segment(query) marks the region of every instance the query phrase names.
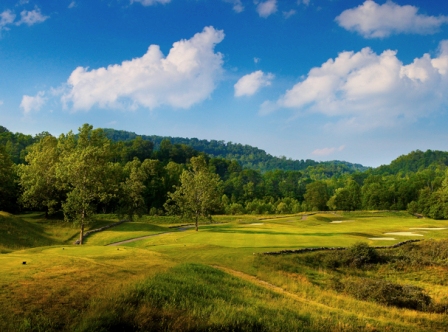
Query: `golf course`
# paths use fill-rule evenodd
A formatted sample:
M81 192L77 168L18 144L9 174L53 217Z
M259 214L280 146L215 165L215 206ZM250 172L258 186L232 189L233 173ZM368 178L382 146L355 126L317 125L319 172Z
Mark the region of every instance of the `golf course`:
M145 217L85 236L84 245L74 245L80 230L56 218L47 220L39 213L16 215L0 213L0 331L446 331L448 327L448 222L416 217L404 212L358 211L347 212L306 213L269 216L264 215L216 216L210 221L200 223L198 233L189 221L174 217ZM95 229L120 221L113 215L97 215L85 230ZM307 252L287 252L306 248L322 248Z

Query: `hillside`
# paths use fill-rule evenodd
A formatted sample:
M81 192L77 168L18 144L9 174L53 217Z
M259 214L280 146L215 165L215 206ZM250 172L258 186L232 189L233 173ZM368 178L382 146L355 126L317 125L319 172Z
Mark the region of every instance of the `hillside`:
M396 174L401 173L405 174L414 173L426 169L430 167L444 167L448 166L448 152L433 150L428 150L424 152L419 150L415 150L408 154L400 156L394 160L388 165L383 165L375 169L373 173L380 174Z
M195 138L185 138L165 136L149 135L140 135L142 139L154 142L154 149L158 150L162 141L167 138L173 144L184 144L200 152L203 152L213 157L239 161L242 167L261 171L278 170L304 170L311 166L322 166L327 169L332 173L337 169L342 173L360 171L364 171L370 168L359 164L355 164L343 161L336 161L318 162L309 159L305 160L294 160L284 157L276 157L269 154L263 150L252 146L236 143L213 140L202 140ZM117 130L106 128L104 130L108 138L114 141L127 141L135 139L138 135L132 132Z

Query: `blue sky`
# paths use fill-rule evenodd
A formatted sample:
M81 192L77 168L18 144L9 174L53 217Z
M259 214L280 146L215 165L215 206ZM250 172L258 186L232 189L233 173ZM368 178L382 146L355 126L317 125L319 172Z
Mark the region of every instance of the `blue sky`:
M389 163L398 156L419 149L448 150L448 2L437 0L356 1L352 0L114 0L3 0L0 4L0 124L12 131L33 134L48 131L54 135L74 131L84 123L99 127L132 131L138 134L188 137L223 140L256 146L273 155L296 159L341 160L373 166Z

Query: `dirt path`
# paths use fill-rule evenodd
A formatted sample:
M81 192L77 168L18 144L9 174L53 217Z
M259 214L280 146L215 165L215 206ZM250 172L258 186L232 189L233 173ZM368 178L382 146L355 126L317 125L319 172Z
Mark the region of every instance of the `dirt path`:
M118 246L127 243L138 241L144 239L162 235L165 234L169 234L174 233L176 232L163 232L165 233L161 233L144 236L130 239L117 242L106 245L107 246ZM180 232L185 231L194 227L195 226L182 226L177 229L179 233Z

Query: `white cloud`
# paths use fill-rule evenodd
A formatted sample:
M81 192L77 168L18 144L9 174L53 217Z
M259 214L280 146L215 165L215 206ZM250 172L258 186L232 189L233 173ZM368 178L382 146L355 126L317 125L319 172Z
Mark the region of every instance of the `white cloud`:
M339 15L335 20L342 27L350 31L354 31L367 38L382 38L387 37L392 34L405 33L428 34L437 32L441 25L448 23L448 16L429 16L417 14L418 8L410 5L400 6L391 1L388 1L382 5L378 5L375 1L367 0L361 5L355 8L346 10Z
M338 126L348 129L366 130L377 127L394 126L404 121L413 121L418 118L426 116L429 112L439 110L443 107L448 106L448 97L446 93L448 86L448 41L444 41L440 44L439 55L435 58L431 58L429 54L425 54L420 58L415 59L413 63L405 65L397 58L395 51L388 50L379 55L374 53L370 48L365 48L358 52L341 52L336 59L330 59L319 67L311 69L307 76L303 81L296 84L276 101L276 106L295 109L299 112L321 113L339 120ZM271 103L269 110L274 110Z
M65 105L70 104L73 110L88 110L96 105L102 108L129 108L134 109L141 106L151 109L162 105L166 105L178 108L187 108L209 97L216 85L223 71L222 66L223 62L221 53L214 53L214 46L223 40L225 34L220 30L216 30L212 27L206 27L201 33L197 33L190 40L182 40L175 43L165 58L158 45L151 45L146 54L141 57L103 68L88 70L88 68L79 67L74 70L67 81L67 91L64 92L61 100Z
M271 82L274 77L272 73L265 74L260 70L250 73L240 78L234 86L234 91L235 89L234 95L237 97L245 96L250 96L254 94L262 87L271 85Z
M287 11L283 11L283 16L287 19L296 14L296 10L292 9L288 11L286 12Z
M346 148L345 147L344 145L337 148L334 147L328 148L317 149L312 152L313 155L320 156L327 156L333 154L333 153L342 151Z
M40 91L37 95L33 97L33 96L24 95L21 102L20 107L24 110L24 114L28 114L33 111L39 111L45 103L47 99L47 98L43 96L45 95L44 91Z
M240 13L244 11L245 8L244 7L241 1L242 0L223 0L228 3L232 3L233 5L233 9L236 13Z
M39 23L43 22L50 17L42 15L40 9L36 7L34 10L30 11L23 10L20 14L21 18L17 21L15 21L16 17L16 14L10 10L6 10L0 13L0 31L10 29L6 26L14 24L18 26L19 25L26 24L29 26Z
M310 4L310 0L297 0L297 3L298 5L303 4L303 5L308 6Z
M49 18L49 16L45 16L41 13L39 8L35 8L34 10L30 11L23 10L20 14L21 15L21 19L15 24L17 25L26 24L29 26L39 23L43 22Z
M131 4L135 2L141 3L144 6L151 6L159 3L164 4L166 4L170 2L172 0L131 0Z
M73 1L69 4L68 8L71 9L76 7L77 5L78 4L74 1Z
M6 10L1 13L0 14L0 31L4 29L8 29L6 26L13 23L15 19L16 15L10 10Z
M260 58L254 57L254 59L253 59L255 64L257 64L262 60Z
M266 18L277 11L277 0L266 0L266 1L258 3L258 1L255 3L257 3L257 7L256 9L260 17Z

